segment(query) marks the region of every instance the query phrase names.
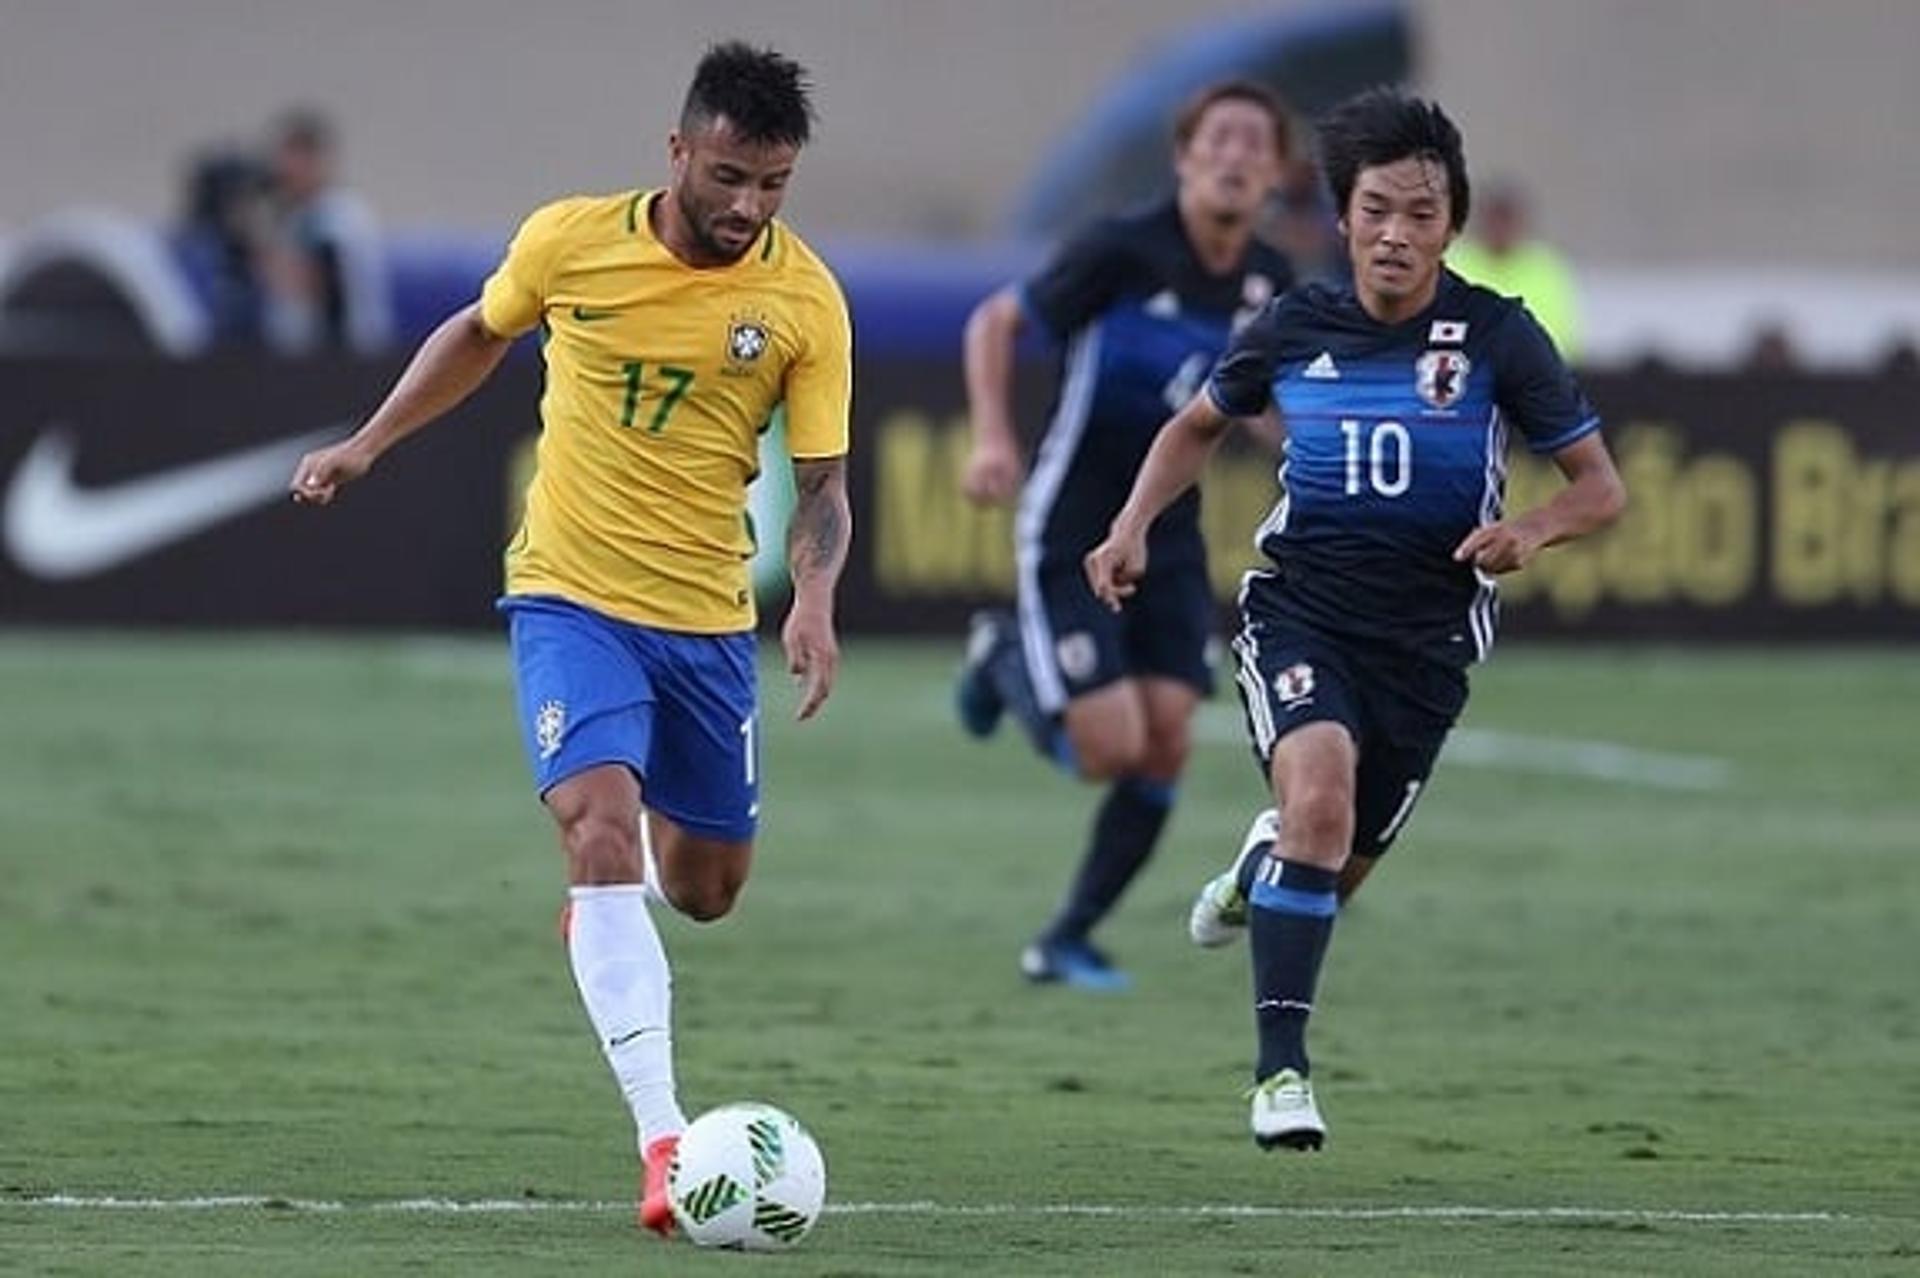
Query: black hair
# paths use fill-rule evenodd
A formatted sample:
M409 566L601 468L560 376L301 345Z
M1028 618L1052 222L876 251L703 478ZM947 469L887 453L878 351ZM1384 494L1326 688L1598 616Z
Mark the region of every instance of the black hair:
M1447 176L1451 228L1459 231L1468 219L1471 192L1460 131L1437 104L1386 87L1363 92L1337 106L1317 125L1322 165L1340 216L1344 217L1360 170L1391 164L1412 156L1440 164Z
M191 159L186 177L184 221L191 224L224 229L235 224L243 207L263 195L271 185L269 175L257 157L249 151L235 147L220 146L203 151Z
M1262 83L1245 79L1234 79L1207 85L1187 99L1176 114L1174 128L1175 145L1182 150L1190 143L1206 113L1215 105L1229 101L1247 102L1265 111L1272 119L1277 153L1284 162L1291 150L1291 133L1288 112L1280 97Z
M274 143L319 152L332 151L336 142L336 130L330 118L316 107L296 106L283 111L275 120L271 130Z
M694 132L724 115L744 142L802 147L809 141L814 114L810 96L812 86L807 71L799 63L771 49L755 48L741 41L728 41L712 45L699 62L682 110L679 130L684 134Z

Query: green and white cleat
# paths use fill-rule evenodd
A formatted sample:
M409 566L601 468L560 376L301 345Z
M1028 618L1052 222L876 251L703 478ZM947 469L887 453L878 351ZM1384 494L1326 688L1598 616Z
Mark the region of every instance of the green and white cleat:
M1255 1143L1264 1150L1283 1148L1304 1151L1321 1149L1326 1137L1326 1126L1316 1106L1310 1080L1291 1068L1281 1070L1255 1086L1248 1095L1251 1100L1250 1124Z
M1231 867L1208 882L1200 891L1190 911L1188 930L1193 944L1205 948L1217 948L1231 943L1245 930L1248 920L1246 898L1239 888L1239 874L1247 858L1264 852L1277 838L1279 823L1277 810L1269 808L1257 814Z

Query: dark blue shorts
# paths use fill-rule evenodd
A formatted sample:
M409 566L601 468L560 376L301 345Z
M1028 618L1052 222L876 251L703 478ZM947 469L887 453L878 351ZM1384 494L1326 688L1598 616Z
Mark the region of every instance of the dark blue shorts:
M1344 724L1358 747L1354 855L1381 856L1405 826L1443 744L1466 702L1467 680L1463 671L1408 651L1325 636L1293 622L1249 593L1243 600L1243 627L1233 640L1237 680L1258 765L1268 778L1274 745L1289 732L1311 722L1329 721Z
M696 835L731 841L751 839L758 819L755 636L750 632L719 635L682 634L621 621L551 597L509 596L498 603L508 618L523 740L541 796L561 781L598 765L623 763L640 778L645 804Z
M1058 714L1069 701L1127 677L1161 676L1189 684L1206 697L1214 686L1207 650L1214 634L1215 605L1203 562L1173 564L1150 572L1119 614L1111 611L1094 596L1078 563L1043 567L1022 575L1018 597L1021 641L1029 672L1042 709Z

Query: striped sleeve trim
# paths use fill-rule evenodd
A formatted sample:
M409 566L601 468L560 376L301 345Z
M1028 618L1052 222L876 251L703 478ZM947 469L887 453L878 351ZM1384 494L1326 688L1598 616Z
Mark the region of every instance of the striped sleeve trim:
M1598 430L1602 420L1596 415L1586 419L1577 426L1561 434L1542 441L1529 440L1528 445L1530 452L1537 454L1548 454L1559 450Z

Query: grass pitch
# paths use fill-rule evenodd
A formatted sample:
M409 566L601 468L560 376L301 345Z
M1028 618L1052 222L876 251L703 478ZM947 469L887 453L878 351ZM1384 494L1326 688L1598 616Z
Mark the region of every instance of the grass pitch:
M1478 675L1464 735L1397 849L1335 933L1312 1042L1331 1144L1321 1156L1259 1155L1243 1129L1251 1027L1244 952L1197 953L1182 936L1188 894L1229 856L1261 794L1229 705L1213 706L1164 850L1103 936L1139 982L1120 997L1024 988L1013 957L1061 889L1096 795L1041 768L1009 735L984 746L961 738L946 714L947 650L855 643L824 720L794 727L786 688L769 675L763 835L754 879L735 916L711 928L668 922L687 1106L763 1097L793 1110L821 1138L835 1210L795 1255L744 1259L655 1244L631 1225L632 1133L579 1010L554 928L561 863L518 756L500 641L126 638L9 634L0 649L0 1272L59 1274L626 1273L929 1274L1910 1273L1920 1269L1920 751L1920 659L1909 655L1505 651Z

